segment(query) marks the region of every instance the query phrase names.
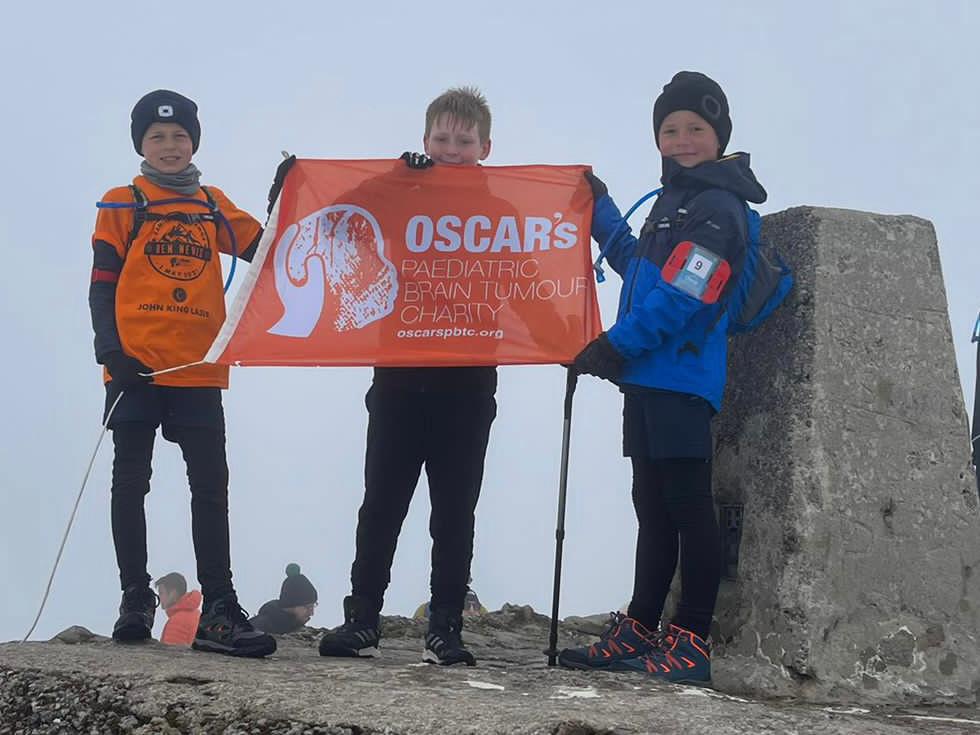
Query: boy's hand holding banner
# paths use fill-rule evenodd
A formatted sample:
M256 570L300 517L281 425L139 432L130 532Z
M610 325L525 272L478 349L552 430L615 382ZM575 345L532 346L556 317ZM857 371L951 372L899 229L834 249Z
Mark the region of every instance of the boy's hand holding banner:
M400 160L299 160L290 170L246 279L205 361L241 365L381 365L422 366L568 363L601 329L591 265L590 236L592 197L582 166L435 167L412 171Z

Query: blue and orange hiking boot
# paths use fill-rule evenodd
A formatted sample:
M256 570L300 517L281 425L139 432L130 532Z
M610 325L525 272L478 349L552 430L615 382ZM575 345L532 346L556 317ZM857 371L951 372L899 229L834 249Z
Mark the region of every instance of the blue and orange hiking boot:
M609 669L626 660L637 658L653 651L658 643L658 636L636 620L620 613L613 613L611 626L600 638L598 642L586 648L564 649L559 653L558 662L564 667L578 669Z
M709 684L711 680L710 646L707 642L692 632L671 624L666 632L661 636L659 645L649 653L637 658L620 661L615 668L621 671L641 671L661 680L677 683L704 685Z

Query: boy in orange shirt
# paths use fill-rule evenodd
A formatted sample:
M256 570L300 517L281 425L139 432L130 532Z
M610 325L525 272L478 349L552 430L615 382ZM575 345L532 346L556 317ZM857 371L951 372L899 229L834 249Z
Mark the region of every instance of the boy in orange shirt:
M114 443L111 503L112 530L123 595L112 638L120 642L150 638L157 600L148 583L144 497L150 490L151 460L157 426L161 427L164 438L181 446L191 490L192 532L204 607L192 647L201 650L255 658L275 651L275 639L253 628L237 600L230 567L228 519L228 474L221 390L228 385L228 367L207 364L149 377L152 372L199 361L215 337L225 317L219 250L250 260L262 231L259 222L237 207L217 188L199 186L200 172L190 161L201 139L196 103L174 92L160 89L140 98L131 114L131 135L136 150L144 159L132 186L113 188L103 197L93 237L94 260L89 293L97 362L105 366L106 412Z

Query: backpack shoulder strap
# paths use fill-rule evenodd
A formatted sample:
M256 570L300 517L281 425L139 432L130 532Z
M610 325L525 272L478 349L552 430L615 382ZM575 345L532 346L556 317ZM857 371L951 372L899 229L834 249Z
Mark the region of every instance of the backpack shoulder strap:
M209 218L213 221L216 232L216 237L220 237L222 225L226 228L232 244L232 255L237 257L237 244L235 240L235 235L228 220L221 212L216 199L210 190L206 187L202 185L200 188L206 197L209 210L209 214L201 216L206 219Z
M210 190L205 186L201 185L200 188L205 195L207 200L208 206L212 213L217 213L220 211L216 200Z
M133 214L133 223L125 248L127 253L138 235L146 219L148 200L140 188L133 184L129 188L133 196L135 206Z
M209 214L204 215L172 213L168 215L162 215L148 211L149 207L156 203L150 201L137 185L130 185L129 188L133 196L135 205L134 209L133 224L126 245L127 252L137 238L142 227L146 221L164 219L168 217L182 217L186 220L196 220L204 219L217 222L222 216L216 199L206 186L199 187L205 195Z
M739 300L744 300L745 281L747 277L752 277L747 272L750 261L752 251L758 247L761 235L761 216L745 202L747 225L747 231L746 250L741 271L738 280L731 286L731 290L727 297L719 303L716 315L707 329L707 333L713 331L724 315L730 311L732 299L739 295Z
M760 214L755 210L746 202L745 204L748 230L748 243L758 244L761 240L762 219Z

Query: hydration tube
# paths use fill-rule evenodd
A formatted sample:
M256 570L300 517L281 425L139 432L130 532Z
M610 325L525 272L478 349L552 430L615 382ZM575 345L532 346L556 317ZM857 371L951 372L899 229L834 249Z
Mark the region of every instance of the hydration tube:
M226 217L216 208L212 209L208 202L188 197L179 197L146 202L143 208L148 209L149 207L176 204L193 204L206 207L225 227L230 239L232 263L223 290L226 294L229 289L235 274L238 257L238 249L237 240L234 231ZM110 202L98 201L95 206L100 209L136 209L141 207L135 202Z
M598 256L593 265L597 282L602 284L605 280L605 274L601 264L605 257L606 252L612 245L628 224L628 219L640 206L651 198L660 194L663 190L663 186L648 193L635 202L628 210L619 223L614 229L605 246L601 248Z

